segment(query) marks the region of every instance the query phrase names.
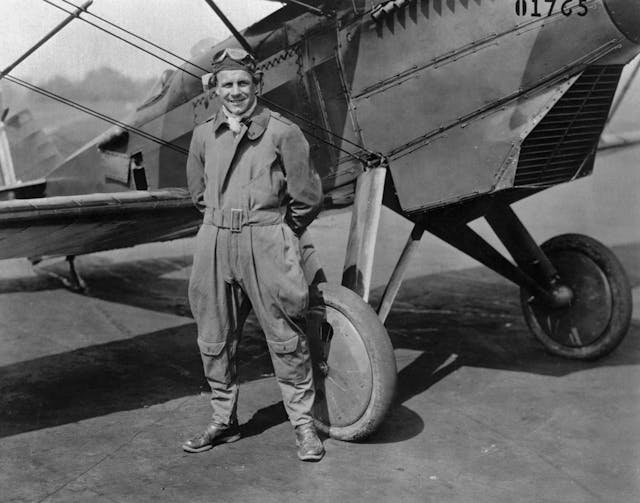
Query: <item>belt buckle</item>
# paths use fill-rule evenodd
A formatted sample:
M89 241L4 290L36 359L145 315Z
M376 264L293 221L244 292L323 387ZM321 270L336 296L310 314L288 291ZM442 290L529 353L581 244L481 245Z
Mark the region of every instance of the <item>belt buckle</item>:
M235 233L241 232L242 228L242 209L231 209L231 232L237 232Z

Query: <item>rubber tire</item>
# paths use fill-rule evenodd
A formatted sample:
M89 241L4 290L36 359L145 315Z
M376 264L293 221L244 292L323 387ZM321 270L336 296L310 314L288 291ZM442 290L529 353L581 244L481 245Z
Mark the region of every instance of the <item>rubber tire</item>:
M363 414L352 424L341 426L326 424L315 418L316 428L332 438L347 441L355 441L362 440L373 433L382 422L394 398L397 378L396 363L392 345L383 324L373 309L358 295L345 287L328 283L322 283L311 287L310 310L320 305L325 305L340 313L354 326L364 345L370 363L372 384L369 401Z
M582 254L594 262L604 275L609 285L611 301L610 320L606 328L595 342L581 347L575 347L564 345L551 338L540 325L529 303L530 295L526 290L521 289L521 303L525 319L532 333L543 345L552 354L571 359L586 360L592 360L600 358L610 353L621 343L628 331L632 314L632 297L630 285L623 267L611 250L598 241L588 236L577 234L562 234L554 237L544 243L541 247L553 264L553 253L569 251Z

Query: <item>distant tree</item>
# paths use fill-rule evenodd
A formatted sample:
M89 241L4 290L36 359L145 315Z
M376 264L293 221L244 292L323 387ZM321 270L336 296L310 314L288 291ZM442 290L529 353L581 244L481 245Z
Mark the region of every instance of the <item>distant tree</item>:
M2 96L2 107L6 108L8 107L14 110L22 103L26 100L26 95L29 93L25 89L17 85L6 80L2 80L0 83L0 93Z
M111 67L100 67L100 68L89 71L82 80L71 80L66 77L57 75L38 85L45 89L61 96L83 103L101 101L140 101L147 93L153 83L153 79L134 79ZM41 97L40 100L49 98Z

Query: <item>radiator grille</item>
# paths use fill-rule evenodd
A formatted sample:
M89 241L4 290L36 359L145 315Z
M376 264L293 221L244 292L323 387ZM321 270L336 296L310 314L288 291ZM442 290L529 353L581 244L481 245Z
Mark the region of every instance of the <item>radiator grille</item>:
M576 175L586 158L593 150L604 127L623 67L622 65L589 66L570 88L526 138L522 145L514 183L515 186L531 185L546 186L569 181Z

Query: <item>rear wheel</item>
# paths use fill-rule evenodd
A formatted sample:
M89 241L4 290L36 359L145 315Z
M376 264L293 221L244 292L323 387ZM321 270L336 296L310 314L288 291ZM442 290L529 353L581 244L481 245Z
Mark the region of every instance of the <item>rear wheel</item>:
M569 358L587 360L599 358L609 353L619 345L628 331L632 310L632 300L630 286L622 265L611 251L595 239L580 234L566 234L555 237L544 243L541 247L559 273L561 283L573 290L573 300L568 308L552 309L539 302L525 290L521 288L521 303L526 321L533 334L551 353Z
M307 330L313 362L316 393L314 415L317 428L333 438L344 440L360 440L371 434L381 423L392 401L396 383L396 365L392 346L384 326L372 308L359 296L347 288L327 283L311 286L310 306L307 321Z

